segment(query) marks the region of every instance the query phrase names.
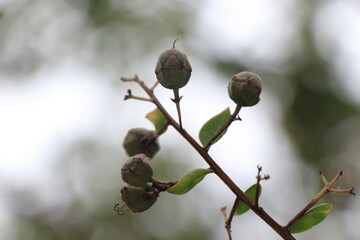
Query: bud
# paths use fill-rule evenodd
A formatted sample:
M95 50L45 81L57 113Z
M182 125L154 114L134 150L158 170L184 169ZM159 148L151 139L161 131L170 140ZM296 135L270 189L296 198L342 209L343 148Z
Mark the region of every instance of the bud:
M124 185L126 186L121 189L121 197L124 202L129 208L129 209L135 213L142 212L150 208L156 201L158 196L158 192L153 188L152 187L145 190L144 188L140 187L136 187L128 185Z
M155 132L142 128L135 128L129 130L124 140L123 145L129 157L138 154L143 153L149 157L149 158L153 158L160 148L157 138L157 136Z
M132 157L126 161L121 170L122 179L129 184L133 186L141 187L145 187L150 180L151 182L152 174L153 176L153 171L151 165L151 161L146 155L142 154L139 154Z
M244 106L252 106L257 104L261 100L259 98L262 88L261 78L255 73L243 71L233 76L229 83L228 88L228 92L231 99L237 104Z
M187 84L191 75L192 68L188 60L186 55L182 52L174 48L167 50L160 54L159 58L157 62L155 70L156 76L161 85L166 88L171 89L177 89L181 88Z

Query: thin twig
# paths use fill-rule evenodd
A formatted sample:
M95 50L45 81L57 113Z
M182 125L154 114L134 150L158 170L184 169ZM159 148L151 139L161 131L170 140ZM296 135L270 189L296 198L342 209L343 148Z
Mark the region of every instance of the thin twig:
M225 227L228 232L230 235L231 238L231 226L232 220L234 216L238 205L240 200L239 197L236 197L236 198L233 205L230 213L228 218L225 223ZM231 239L230 237L229 239Z
M300 218L309 210L322 198L327 194L332 192L335 193L345 193L355 195L354 191L354 188L346 189L333 189L332 187L335 183L335 182L339 180L343 174L341 170L329 183L321 171L319 173L324 185L323 189L317 194L314 197L296 216L291 219L285 227L287 229L288 229Z
M180 101L182 97L179 96L179 90L180 89L177 88L173 89L174 95L174 99L171 100L176 104L177 113L178 113L179 124L181 129L182 129L182 120L181 116Z
M256 185L257 183L255 198L255 205L258 209L259 207L259 200L261 188L260 182L262 181L260 180L268 180L270 177L270 175L266 174L263 176L261 176L262 167L258 165L257 167L258 169L258 173L256 177L257 181Z
M226 212L226 206L221 208L221 213L222 211L225 221L225 228L227 232L228 235L228 239L231 240L232 240L231 230L231 226L229 225L228 225L227 221L228 223L228 218Z
M128 89L127 91L127 95L125 95L124 100L133 99L144 101L154 102L153 101L153 99L149 98L142 97L133 95L131 89ZM121 80L126 81L132 81L137 82L136 78L121 78Z
M153 91L154 91L154 90L159 83L160 82L156 81L153 86L152 86L150 90Z
M126 95L124 98L124 100L133 99L144 101L153 102L152 99L148 98L141 97L133 95Z

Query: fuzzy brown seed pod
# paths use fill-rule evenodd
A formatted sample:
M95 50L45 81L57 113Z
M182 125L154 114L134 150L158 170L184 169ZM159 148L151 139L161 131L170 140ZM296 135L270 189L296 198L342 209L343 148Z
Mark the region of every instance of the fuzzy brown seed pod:
M250 106L256 105L260 101L259 97L262 89L262 85L261 78L255 73L243 71L233 76L229 83L228 88L228 92L230 97L235 103L245 107Z
M143 153L152 159L159 150L160 148L156 133L153 131L148 130L143 128L135 128L129 130L124 140L123 145L129 157L138 154Z
M155 70L156 76L160 84L164 87L170 89L177 89L181 88L187 84L191 75L192 68L188 60L186 55L182 52L174 48L167 50L160 54L159 58L157 62Z
M155 188L150 187L146 188L130 186L131 185L124 185L126 186L121 189L121 197L124 202L129 209L133 212L135 213L142 212L150 208L156 201L158 197L158 193Z
M151 165L151 161L146 155L142 154L138 154L128 159L123 166L121 170L122 179L129 184L133 186L144 187L146 186L149 181L151 181L151 180L153 173L152 167Z

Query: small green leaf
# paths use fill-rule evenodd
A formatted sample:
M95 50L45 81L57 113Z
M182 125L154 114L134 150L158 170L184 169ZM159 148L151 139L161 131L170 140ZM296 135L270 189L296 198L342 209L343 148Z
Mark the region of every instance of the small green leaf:
M146 118L152 122L154 124L156 132L159 134L160 134L166 131L166 129L162 129L167 125L167 120L166 118L158 108L157 108L150 112L146 115ZM161 130L163 130L162 132L158 132Z
M240 215L248 211L249 209L250 208L241 201L240 200L237 206L236 210L234 214L234 216ZM252 186L245 191L245 194L251 199L255 201L256 195L257 184L253 184ZM260 197L261 190L261 186L259 183L259 195Z
M297 233L303 232L307 230L308 230L322 221L326 218L328 214L331 210L333 206L332 204L327 204L325 203L313 208L304 214L303 216L293 223L289 229L290 233L294 234Z
M189 191L195 186L208 174L213 172L213 170L211 169L195 169L193 170L182 177L180 178L176 184L168 189L166 190L170 193L179 195L187 193Z
M203 146L206 146L207 144L212 138L221 128L229 119L231 115L230 113L230 109L226 107L226 109L206 122L202 127L199 133L199 137L200 141ZM213 144L219 140L226 132L226 129L213 143Z

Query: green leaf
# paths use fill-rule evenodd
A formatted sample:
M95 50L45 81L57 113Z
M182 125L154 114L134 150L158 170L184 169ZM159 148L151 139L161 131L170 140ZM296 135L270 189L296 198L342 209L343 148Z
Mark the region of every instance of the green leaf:
M226 109L206 122L202 127L199 133L199 137L200 141L203 146L206 146L207 144L212 138L221 128L229 119L231 115L230 113L230 109L226 107ZM213 142L213 144L219 140L226 132L226 130L224 130L220 136Z
M189 191L195 186L208 174L213 172L213 170L211 169L195 169L193 170L182 177L180 178L176 184L168 189L166 190L170 193L179 195L187 193Z
M313 208L304 214L303 216L293 223L289 229L290 233L294 234L297 233L303 232L307 230L308 230L322 221L326 218L328 214L331 210L333 206L332 204L327 204L325 203Z
M167 120L166 118L158 108L157 108L150 112L146 115L146 118L152 122L154 124L156 132L159 134L160 134L166 131L166 127L164 130L164 128L167 124ZM164 131L160 132L158 132L162 130Z
M249 209L250 208L241 201L240 200L237 206L236 210L234 214L234 216L240 215L248 211ZM256 197L256 194L257 184L253 184L252 186L245 191L245 194L251 199L255 201ZM259 197L261 193L261 186L259 183Z

